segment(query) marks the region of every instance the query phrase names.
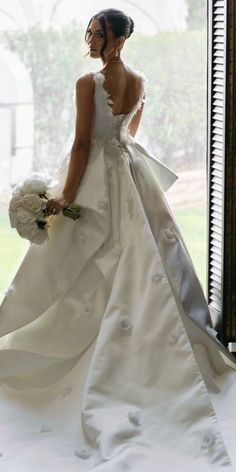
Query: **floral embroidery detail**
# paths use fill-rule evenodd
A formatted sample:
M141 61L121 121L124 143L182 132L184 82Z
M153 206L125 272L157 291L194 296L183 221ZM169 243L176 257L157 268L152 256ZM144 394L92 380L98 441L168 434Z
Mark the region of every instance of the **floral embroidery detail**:
M124 316L119 320L119 322L120 328L123 335L128 336L131 334L132 329L132 325L128 317Z
M40 431L40 433L43 433L52 431L52 428L49 426L45 424L46 425L42 425Z
M164 238L167 244L171 244L177 240L177 238L176 231L174 229L170 228L167 228L160 231L160 233L161 237Z
M10 284L7 289L6 289L4 293L5 297L7 297L12 294L15 290L15 286L12 284Z
M128 417L130 421L130 422L137 426L140 426L140 412L138 411L132 411L134 412L130 412L128 413Z
M168 227L165 233L167 238L170 239L176 239L176 237L173 231L174 230L172 230L169 228Z
M111 118L111 122L114 134L118 136L120 143L131 143L135 140L129 132L128 127L129 122L141 107L145 100L144 96L146 92L146 85L148 81L145 75L141 72L137 71L141 77L142 83L141 92L138 100L136 104L130 112L128 113L113 114L113 110L111 105L114 104L108 92L104 86L105 78L105 74L98 72L93 73L94 82L96 86L94 99L96 104L100 104L105 101L108 118Z
M152 277L152 282L156 283L160 282L163 278L163 274L158 272L156 272Z
M146 100L146 97L148 86L149 81L145 74L144 73L139 71L140 76L142 77L143 87L143 92L141 101L143 104ZM145 99L144 97L145 94Z
M70 385L66 385L62 393L63 398L70 394L73 390L73 387Z
M178 340L178 335L175 333L170 333L168 336L168 343L171 345L176 344Z
M103 210L106 209L106 208L108 204L107 200L104 200L102 199L98 201L98 205L97 205L99 210Z
M77 322L79 318L80 319L87 316L91 313L92 308L92 304L90 303L86 303L88 304L81 304L80 308L78 310L78 307L71 320L72 323Z
M105 102L107 105L107 110L109 114L109 116L113 118L114 117L111 105L113 104L113 102L108 92L104 87L105 76L103 73L99 72L98 72L94 74L95 85L96 84L98 84L100 87L100 93L102 93L105 100Z
M75 455L83 459L86 459L90 457L91 455L91 453L89 449L88 448L85 448L81 449L79 451L75 451Z
M78 306L78 300L76 303L76 300L72 298L66 298L65 301L65 305L63 305L63 301L60 305L60 309L64 312L67 311L68 313L68 323L71 325L77 324L78 320L79 320L90 315L92 311L92 306L93 308L92 302L87 301L83 303L83 301L82 300ZM82 299L82 295L81 293L81 297Z
M104 143L103 143L108 152L111 154L113 153L113 154L112 158L121 161L125 151L127 152L125 148L124 147L124 143L122 143L117 137L115 138L110 138L106 140L104 140Z
M95 145L99 145L104 147L109 155L110 155L109 158L110 162L117 160L122 161L122 157L126 160L130 160L129 152L125 148L126 143L130 142L129 141L125 139L121 140L116 137L106 138L102 138L101 136L97 136L92 139L92 144ZM107 167L112 167L112 163L107 163Z
M214 447L215 443L215 437L213 433L209 432L204 436L202 440L201 447L202 452L206 453L207 452Z
M130 113L124 114L114 115L111 107L109 107L112 114L112 116L127 115L128 115L134 112L134 114L140 109L142 105L145 101L144 94L145 96L147 92L147 88L148 80L144 73L139 71L137 71L139 74L141 78L142 82L142 88L139 99L133 110L132 109ZM97 83L98 83L103 91L105 97L108 104L112 104L114 103L110 96L110 95L106 89L104 88L105 76L102 72L98 72L93 75L96 84Z

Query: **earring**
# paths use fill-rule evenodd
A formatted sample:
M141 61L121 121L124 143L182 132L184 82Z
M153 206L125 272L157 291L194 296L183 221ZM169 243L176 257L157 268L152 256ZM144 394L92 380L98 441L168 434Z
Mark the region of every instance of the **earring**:
M115 53L115 57L118 57L119 56L119 52L116 48Z

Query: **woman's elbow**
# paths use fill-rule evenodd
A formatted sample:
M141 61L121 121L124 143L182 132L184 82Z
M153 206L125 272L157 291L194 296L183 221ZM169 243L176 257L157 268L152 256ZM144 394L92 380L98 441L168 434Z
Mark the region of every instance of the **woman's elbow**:
M84 138L82 139L75 139L72 146L73 149L78 151L83 150L89 150L91 145L91 138Z

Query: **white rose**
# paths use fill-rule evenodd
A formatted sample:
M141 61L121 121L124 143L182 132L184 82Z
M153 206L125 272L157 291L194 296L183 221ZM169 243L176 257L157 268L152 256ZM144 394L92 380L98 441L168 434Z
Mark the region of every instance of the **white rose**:
M21 188L21 184L17 184L13 189L12 193L12 197L21 198L23 194L22 195Z
M13 212L17 210L17 208L21 205L22 199L22 195L18 196L20 195L14 195L11 199L9 203L9 209L10 213L12 210Z
M46 202L37 195L33 193L34 194L29 194L24 196L21 200L24 207L25 208L30 211L36 213L38 213L42 211L42 209L46 208Z
M34 214L28 210L24 209L26 208L19 207L16 212L17 216L18 219L20 223L27 224L35 222L35 214Z
M11 211L10 213L9 211L9 215L10 223L11 227L14 228L16 227L19 220L18 221L17 213L15 211Z
M39 231L43 231L39 229L37 224L35 223L28 224L24 224L20 222L19 221L16 227L17 230L19 235L24 238L29 239L33 238Z
M46 192L47 187L51 181L51 177L47 174L41 174L36 172L32 174L30 174L32 175L25 179L21 185L21 192L25 195L31 193L39 194L42 193Z
M43 193L47 190L46 189L45 183L39 180L33 179L35 180L25 181L24 183L21 190L23 194L23 195L32 194L32 193L37 194Z

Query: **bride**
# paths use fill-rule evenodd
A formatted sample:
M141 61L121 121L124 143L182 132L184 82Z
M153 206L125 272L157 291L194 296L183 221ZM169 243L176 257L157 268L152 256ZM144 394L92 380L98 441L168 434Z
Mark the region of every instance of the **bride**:
M73 144L56 175L57 179L46 211L53 221L49 230L49 240L40 246L31 244L5 296L0 309L0 412L1 424L0 470L10 472L86 471L105 472L141 471L202 472L219 469L230 471L236 462L235 449L236 435L235 430L236 360L220 342L212 323L207 303L182 236L164 194L178 177L138 142L135 137L143 112L148 80L143 73L132 68L121 59L121 52L134 28L133 20L120 10L106 9L93 16L89 22L85 36L91 58L102 60L102 70L81 75L76 82L76 120ZM64 217L62 212L73 201L81 206L81 217L75 221Z

